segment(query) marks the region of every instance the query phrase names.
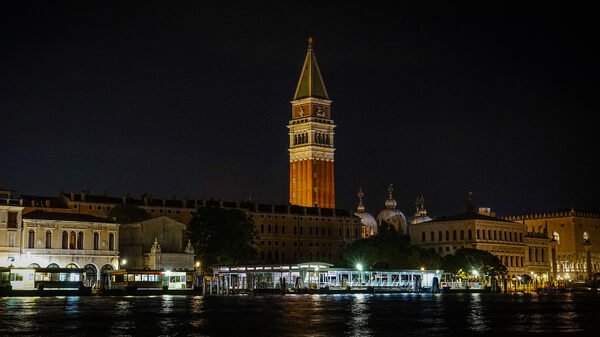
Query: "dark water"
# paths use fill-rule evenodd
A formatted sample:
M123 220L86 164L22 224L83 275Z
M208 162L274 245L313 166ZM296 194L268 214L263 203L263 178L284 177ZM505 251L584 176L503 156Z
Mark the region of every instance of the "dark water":
M466 294L327 295L212 296L208 297L176 296L130 297L76 297L0 298L0 335L63 336L304 336L451 336L459 335L512 336L530 335L600 336L600 295L563 293L542 295Z

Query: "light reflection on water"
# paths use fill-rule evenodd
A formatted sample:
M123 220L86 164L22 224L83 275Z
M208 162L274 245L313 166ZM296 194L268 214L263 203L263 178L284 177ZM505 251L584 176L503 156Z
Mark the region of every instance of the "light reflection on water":
M353 302L350 309L350 321L349 325L350 329L348 336L356 337L363 336L371 336L372 332L368 326L368 322L370 315L367 302L366 295L362 294L358 294L353 297Z
M594 333L600 305L600 295L567 294L523 295L488 294L397 294L385 295L357 294L353 295L325 295L203 296L99 297L95 296L81 297L0 298L0 335L63 336L69 335L136 336L142 335L161 336L228 336L238 334L257 336L406 336L487 335L492 334L521 335L531 333L572 336Z
M489 330L487 319L484 313L484 306L481 299L482 294L476 293L471 295L471 301L469 307L469 314L467 320L470 330L477 332L483 333Z

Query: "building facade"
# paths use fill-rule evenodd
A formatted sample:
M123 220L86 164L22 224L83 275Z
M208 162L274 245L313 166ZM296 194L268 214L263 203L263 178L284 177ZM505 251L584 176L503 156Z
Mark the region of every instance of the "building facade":
M434 250L441 255L454 254L459 248L470 248L482 250L492 253L507 267L509 278L515 278L524 274L537 274L546 281L550 270L549 253L550 239L546 236L527 232L525 225L512 221L495 217L487 208L480 208L479 212L467 212L451 216L446 216L433 220L411 225L410 234L411 244Z
M86 282L92 287L100 278L102 273L111 270L117 269L119 254L118 248L119 238L119 225L102 218L85 215L51 212L35 211L23 215L22 224L20 266L69 268L69 267L86 269Z
M312 45L312 38L309 38L308 49L292 102L292 118L287 126L289 130L290 176L289 184L290 188L289 200L290 204L308 207L335 208L334 159L334 130L335 126L331 113L331 101L325 86Z
M0 189L0 266L7 266L12 265L17 266L21 266L21 248L22 226L22 212L24 208L22 205L23 201L20 199L13 198L9 189Z
M600 236L600 213L571 209L550 212L519 215L506 217L506 219L520 223L527 227L528 231L538 233L546 231L551 238L550 257L553 277L558 280L587 280L595 273L600 272Z
M120 241L121 263L121 268L134 269L169 270L194 270L194 251L189 240L186 244L186 234L185 236L186 225L180 222L164 216L159 216L145 220L121 225L120 230L121 237Z

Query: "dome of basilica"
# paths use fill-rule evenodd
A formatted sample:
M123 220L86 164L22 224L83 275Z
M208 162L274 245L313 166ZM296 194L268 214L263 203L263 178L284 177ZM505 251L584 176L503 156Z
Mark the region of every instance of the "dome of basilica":
M365 208L363 204L362 200L364 196L362 189L360 189L358 194L359 198L359 204L357 208L357 212L353 214L361 219L361 223L364 227L364 237L372 236L377 234L377 230L378 224L374 217L369 213L365 212Z
M407 223L406 218L402 212L396 208L397 203L392 196L393 188L391 183L388 188L389 197L385 202L386 209L383 210L378 214L377 219L378 225L385 223L392 225L401 233L405 235L408 234L407 227Z

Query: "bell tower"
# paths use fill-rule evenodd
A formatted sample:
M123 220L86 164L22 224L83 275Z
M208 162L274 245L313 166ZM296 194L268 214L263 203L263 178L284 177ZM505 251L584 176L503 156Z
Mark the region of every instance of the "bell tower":
M335 125L331 115L331 101L327 92L317 61L313 48L313 40L309 37L307 52L292 102L292 117L287 126L289 130L290 176L290 204L310 207L335 208L334 163L334 131Z

